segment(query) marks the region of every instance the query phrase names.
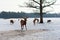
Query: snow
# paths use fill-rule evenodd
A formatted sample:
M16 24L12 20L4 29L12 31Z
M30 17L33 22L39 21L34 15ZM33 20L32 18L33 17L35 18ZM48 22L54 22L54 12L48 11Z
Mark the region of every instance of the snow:
M35 26L33 23L33 18L28 18L27 22L27 26L28 30L36 29L34 30L39 29L43 29L56 30L60 30L60 18L44 18L43 21L44 19L44 23L42 24L37 24L37 22ZM14 24L12 25L10 25L10 21L11 19L0 19L0 31L6 31L11 30L15 30L19 29L20 30L21 29L20 24L20 22L21 18L18 22L18 19L13 19L14 20ZM50 20L52 21L49 23L47 23L47 20L51 19Z
M28 18L27 23L27 29L30 30L36 30L41 29L39 30L43 29L47 29L51 31L40 32L36 33L35 33L28 35L23 36L19 36L12 38L8 39L11 40L9 39L14 40L60 40L60 18L44 18L44 20L43 18L44 22L45 23L41 24L36 23L36 25L33 25L33 18ZM15 19L12 20L14 20L14 24L12 25L10 25L10 21L8 21L12 19L1 19L0 20L0 31L4 31L15 30L21 30L20 25L20 21L17 21L19 20L15 18ZM50 20L52 21L49 23L47 23L47 20L51 19ZM39 18L38 17L38 19L39 19ZM25 29L24 28L24 30L25 30Z

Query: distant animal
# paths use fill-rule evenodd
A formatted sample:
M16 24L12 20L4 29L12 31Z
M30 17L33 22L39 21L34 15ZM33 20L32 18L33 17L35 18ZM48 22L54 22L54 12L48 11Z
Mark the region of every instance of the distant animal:
M37 20L37 23L39 23L39 19L36 18L33 20L34 26Z
M51 20L47 20L47 22L51 22Z
M22 31L24 27L24 25L27 31L27 25L26 27L27 22L27 18L23 18L24 20L21 19L20 23L21 25L21 29Z
M14 21L12 20L10 20L10 24L14 24Z

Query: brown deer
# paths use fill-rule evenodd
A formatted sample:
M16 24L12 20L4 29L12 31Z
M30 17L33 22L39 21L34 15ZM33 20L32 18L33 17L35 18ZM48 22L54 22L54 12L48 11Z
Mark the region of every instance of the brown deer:
M40 19L35 18L33 21L33 22L35 26L36 20L38 24L39 20Z
M10 24L14 24L14 21L12 20L10 20Z
M27 31L26 22L27 24L26 20L27 22L27 18L22 18L25 19L20 21L21 27L21 31L22 29L23 31L24 25Z

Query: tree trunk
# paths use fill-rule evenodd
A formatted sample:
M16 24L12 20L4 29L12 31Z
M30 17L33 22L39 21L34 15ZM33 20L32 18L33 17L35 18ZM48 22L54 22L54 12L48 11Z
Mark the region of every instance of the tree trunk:
M42 0L40 0L40 23L43 23L43 13L42 10L43 12L42 4Z

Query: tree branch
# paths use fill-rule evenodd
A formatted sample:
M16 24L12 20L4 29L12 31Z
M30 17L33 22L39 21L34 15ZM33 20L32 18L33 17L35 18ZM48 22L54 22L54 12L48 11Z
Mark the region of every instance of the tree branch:
M39 9L39 6L34 6L31 4L25 3L28 5L26 7L34 8Z
M33 8L40 9L40 6L35 6L31 3L26 3L25 2L26 6L21 6L21 5L18 7L26 7ZM47 5L42 6L43 8L48 7L52 5L57 1L55 0L55 1L51 3L49 2L44 2L49 4ZM36 2L38 1L32 0L34 2L40 5L40 3Z
M53 5L56 1L53 2L47 5L44 5L43 8Z
M36 2L38 1L32 0L34 2L40 5L40 3Z
M32 8L39 9L39 6L33 6L31 5L25 6L17 5L20 7L27 7Z

